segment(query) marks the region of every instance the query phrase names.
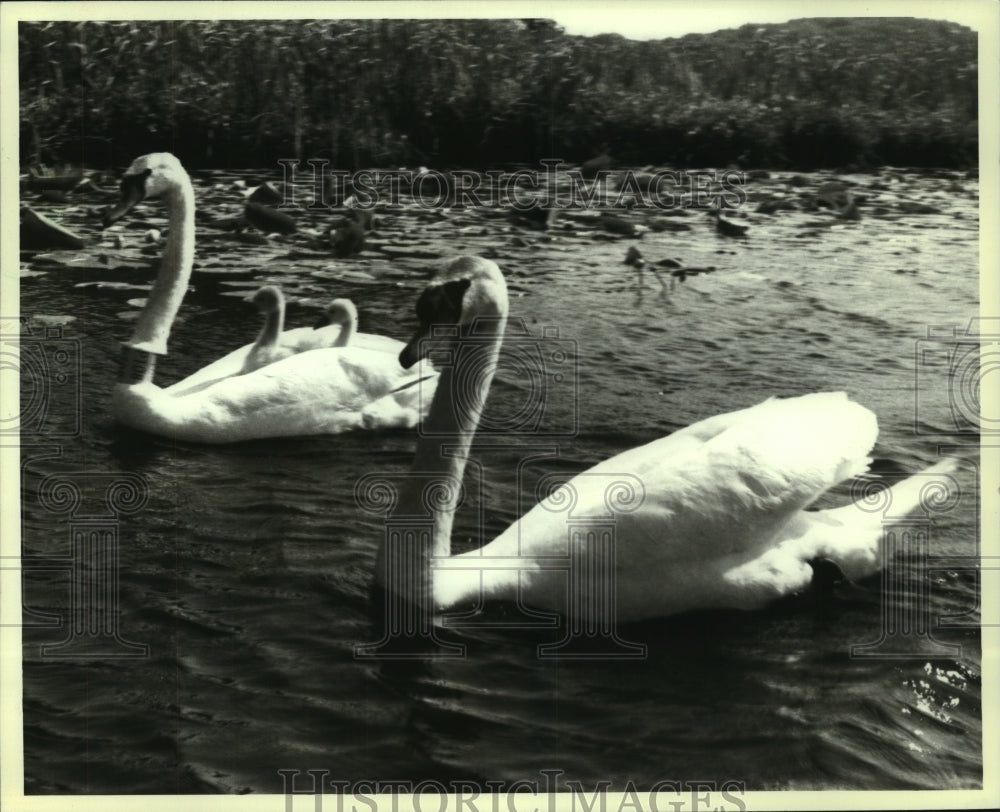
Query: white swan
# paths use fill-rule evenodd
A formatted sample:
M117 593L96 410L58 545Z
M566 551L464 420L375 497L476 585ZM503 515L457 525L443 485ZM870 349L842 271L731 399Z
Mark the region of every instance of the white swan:
M335 347L349 346L398 355L404 345L401 341L383 335L357 332L358 313L353 303L346 299L334 299L325 310L322 319L313 327L302 327L284 331L285 301L282 292L277 286L263 286L249 298L266 319L256 340L239 348L209 364L168 389L175 395L190 393L224 378L253 371L274 362L308 350ZM425 365L424 374L433 375L433 371Z
M157 153L137 158L123 176L121 202L104 217L106 226L124 216L132 207L145 198L163 197L169 213L169 233L160 270L127 347L122 374L112 393L112 413L123 424L169 438L195 442L220 443L267 437L337 433L357 428L409 427L418 421L433 379L427 368L404 371L392 353L353 346L307 350L241 375L241 363L217 363L164 390L152 383L156 356L166 354L170 328L188 285L194 254L194 194L188 175L173 154ZM431 376L421 387L407 385Z
M249 299L265 317L264 324L256 340L252 343L240 368L242 375L295 353L288 347L280 346L284 324L285 312L285 300L280 288L273 286L263 286Z
M451 351L456 363L443 371L418 443L413 469L400 491L396 514L420 516L433 504L433 531L425 544L382 541L378 556L375 581L386 590L437 611L478 603L480 599L521 599L528 605L568 615L584 615L608 601L608 579L579 584L571 602L567 589L568 517L580 527L608 516L608 484L626 479L634 498L616 517L613 561L607 545L592 548L591 566L612 573L618 620L631 621L705 608L754 608L806 588L814 574L810 561L829 558L852 580L878 571L883 514L867 512L856 505L817 511L803 510L831 487L866 470L877 433L876 416L841 393L822 393L768 401L743 410L715 416L604 461L558 488L484 548L450 558L450 533L462 474L496 363L507 313L507 295L503 278L495 263L472 257L453 261L422 295L416 308L423 328L399 357L404 367L422 357L435 342L425 338L430 324L458 326ZM955 466L947 460L892 487L893 515L901 515L916 507L929 475L942 477ZM427 499L427 485L437 486L436 501ZM482 349L470 352L463 342Z
M354 340L358 321L357 310L353 303L346 299L334 299L326 309L323 320L312 328L300 328L283 333L285 302L280 289L275 286L264 286L255 293L251 300L265 317L265 322L256 341L249 347L241 371L245 373L303 351L328 347L360 346L390 352L394 349L398 352L403 343L379 336L366 336L380 340L373 348L371 342L359 342Z

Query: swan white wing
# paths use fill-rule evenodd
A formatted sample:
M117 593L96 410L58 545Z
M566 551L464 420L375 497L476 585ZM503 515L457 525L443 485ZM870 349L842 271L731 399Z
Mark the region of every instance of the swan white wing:
M280 341L280 346L294 352L298 352L334 346L340 335L342 326L334 324L315 330L308 328L299 328L283 332ZM406 344L398 340L382 335L366 333L355 333L350 340L349 345L354 348L392 353L398 356Z
M866 469L878 429L874 414L839 393L822 393L784 400L770 400L751 408L714 417L599 463L544 499L488 546L462 556L507 559L518 557L529 572L537 563L545 571L545 557L567 556L570 525L604 519L614 529L619 605L627 617L640 617L704 605L754 605L800 587L810 571L798 547L780 546L782 528L805 507L832 486ZM607 487L616 481L631 482L639 481L637 501L612 514L606 501ZM550 578L536 575L536 596Z
M277 345L290 354L307 351L313 349L319 349L331 347L335 344L343 328L339 324L335 324L316 329L309 327L295 328L282 332Z
M429 412L440 374L428 362L422 361L410 370L410 376L401 380L392 391L365 407L362 414L362 421L365 428L372 429L397 428L411 428L426 416Z
M396 358L388 354L348 347L313 350L297 354L245 375L231 377L179 397L149 384L116 387L116 410L122 422L160 435L195 442L222 443L265 437L331 434L362 427L362 413L365 407L407 381L412 373L401 369Z
M369 350L390 353L394 354L397 358L405 346L404 342L383 335L364 333L356 333L351 340L351 346Z
M720 421L726 428L676 454L676 446L658 441L602 463L597 468L606 472L633 471L643 483L646 498L637 511L621 515L622 553L628 556L633 540L649 542L644 554L656 549L671 560L752 555L771 544L787 521L833 486L868 469L870 451L877 437L877 422L873 413L839 393L822 393L784 400L771 400L739 414L739 421Z
M187 395L204 388L223 379L231 377L240 373L253 344L251 343L239 348L209 364L176 383L166 387L163 391L175 396Z
M242 374L244 365L256 342L251 342L218 359L164 390L176 396L188 395L203 389L208 385L236 375ZM340 325L332 325L316 330L309 327L297 328L283 332L279 337L277 345L270 350L271 363L275 362L307 350L330 347L336 342L341 330Z
M245 363L255 343L251 342L220 358L164 390L175 396L190 395L224 379L241 374ZM277 344L269 353L272 363L302 352L330 347L336 343L341 331L341 325L331 325L315 330L309 327L295 328L282 333ZM397 356L405 345L398 340L375 334L359 333L352 338L351 346L359 349L392 353Z

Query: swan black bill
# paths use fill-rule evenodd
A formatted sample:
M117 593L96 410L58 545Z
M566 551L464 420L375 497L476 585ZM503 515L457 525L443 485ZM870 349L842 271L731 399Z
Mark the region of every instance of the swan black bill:
M121 195L118 203L111 209L105 212L102 221L104 229L120 220L146 197L145 181L152 172L148 169L143 172L135 175L126 175L121 181Z
M422 359L421 346L423 341L429 337L431 332L431 325L424 325L422 324L404 348L400 351L399 358L400 365L405 369L409 369Z

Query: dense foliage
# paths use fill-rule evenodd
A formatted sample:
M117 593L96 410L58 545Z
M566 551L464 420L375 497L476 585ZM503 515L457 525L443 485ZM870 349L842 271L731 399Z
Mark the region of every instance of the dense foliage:
M127 163L134 155L157 149L173 150L190 166L272 165L278 157L325 158L342 168L389 164L482 167L504 162L533 162L545 156L578 162L602 150L629 164L827 167L879 164L965 166L977 161L977 44L975 32L954 24L922 19L806 19L657 41L635 42L613 34L587 38L567 35L553 23L541 20L96 22L22 23L19 32L21 158L23 163L67 161L95 166Z

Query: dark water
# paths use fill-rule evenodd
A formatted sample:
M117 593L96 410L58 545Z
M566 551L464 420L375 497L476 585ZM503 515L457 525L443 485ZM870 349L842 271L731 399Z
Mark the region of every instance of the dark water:
M282 791L281 770L329 770L329 779L541 780L540 770L561 770L556 783L649 787L661 780L740 780L751 790L974 788L982 785L979 618L976 575L959 558L977 552L977 433L962 433L969 402L948 400L946 370L925 363L927 347L955 344L927 327L966 327L978 311L978 182L899 172L848 178L867 194L858 223L801 205L825 178L809 175L806 190L775 181L751 186L746 241L724 240L702 213L673 218L690 230L649 232L640 239L609 239L580 216L542 233L483 212L384 214L365 254L345 260L311 256L287 243L245 245L199 227L198 265L156 379L167 385L253 337L259 325L242 295L264 282L281 283L290 299L288 325L307 324L334 295L354 298L365 330L407 337L424 258L472 252L493 256L509 278L512 316L523 319L534 336L556 327L580 373L547 381L544 419L566 437L480 436L468 501L456 519L456 549L472 547L500 532L533 497L517 476L517 463L543 446L559 446L531 469L573 471L700 419L776 396L842 388L876 412L881 426L874 469L882 475L914 471L938 458L940 444L967 445L957 504L932 516L929 547L940 568L900 565L905 589L884 593L879 580L801 597L759 613L719 612L652 622L620 629L622 637L648 646L644 660L541 659L537 647L562 639L562 627L442 629L443 637L468 646L464 660L358 661L354 647L380 637L368 590L383 522L355 504L353 485L365 472L406 472L416 440L413 432L265 441L205 448L136 435L115 425L107 409L121 341L127 337L154 258L139 253L143 228L163 223L163 209L149 204L121 231L131 243L22 259L21 308L35 338L53 342L59 325L69 353L79 352L81 377L45 385L45 410L23 437L23 544L25 556L24 735L26 793L220 793ZM148 656L69 658L41 652L68 635L46 623L67 615L72 599L66 565L37 566L69 555L72 536L92 517L108 526L107 487L131 473L149 500L114 516L120 544L118 630L123 641L148 646ZM930 594L921 606L934 638L908 637L898 656L851 656L852 646L879 641L884 617L918 600L926 583ZM692 276L667 295L648 272L642 293L622 258L632 243L651 261L667 257L716 272ZM534 395L515 374L499 375L486 414L502 417ZM81 503L71 515L42 492L53 487L50 475L78 484ZM101 239L84 208L43 208L86 236ZM197 183L199 201L240 199L221 179L205 176ZM797 206L770 216L754 213L756 201L781 193ZM34 404L34 377L22 376L22 403ZM933 205L938 213L907 213L907 200ZM822 500L824 506L847 501L846 485ZM500 607L486 618L509 621L512 609ZM635 211L628 218L644 224L656 215Z

